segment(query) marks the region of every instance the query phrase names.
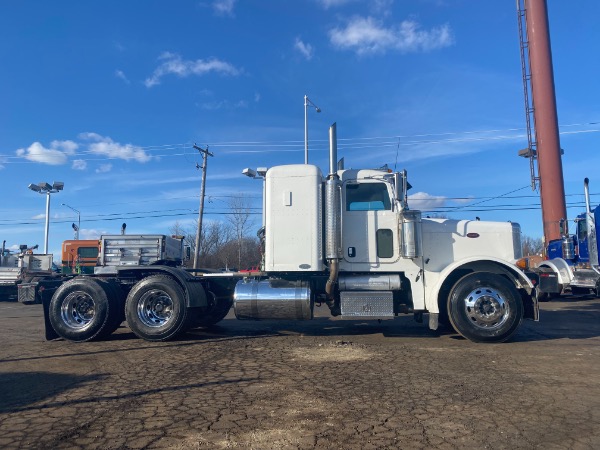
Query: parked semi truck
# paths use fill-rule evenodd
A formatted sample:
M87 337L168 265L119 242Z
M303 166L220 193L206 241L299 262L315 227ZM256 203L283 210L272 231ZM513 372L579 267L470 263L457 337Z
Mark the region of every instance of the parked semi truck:
M586 211L575 218L576 233L571 235L565 232L568 228L562 224L563 236L559 239L555 239L548 242L546 247L547 257L536 267L528 267L527 260L522 260L520 266L526 269L526 273L532 280L538 284L539 298L542 302L553 297L568 293L577 294L585 294L592 293L600 297L600 274L597 224L600 217L600 208L590 209L589 180L585 177L584 188Z
M275 319L311 320L315 304L327 304L332 315L352 319L391 319L401 314L413 314L419 322L427 313L429 327L436 330L442 323L451 326L464 337L476 342L502 342L514 335L524 318L538 320L539 314L536 291L529 279L514 263L521 255L520 227L516 223L423 218L420 212L409 208L406 171L392 173L386 169L338 169L335 123L330 129L329 172L325 177L318 166L305 164L270 167L264 174L264 227L261 231L264 258L260 272L191 274L183 269L165 264L100 266L93 275L77 276L63 283L50 295L43 295L47 337L83 341L100 338L113 332L124 319L138 337L152 341L167 341L191 328L210 326L222 320L232 307L238 319L262 320Z
M3 241L0 256L0 300L12 300L17 298L17 288L20 284L30 282L37 279L51 276L53 272L53 255L35 254L34 253L38 246L21 245L18 252L12 252L6 248L6 241Z

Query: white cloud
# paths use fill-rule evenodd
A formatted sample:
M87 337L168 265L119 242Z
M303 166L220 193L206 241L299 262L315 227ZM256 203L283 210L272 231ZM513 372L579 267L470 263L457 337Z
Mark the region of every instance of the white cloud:
M231 110L246 109L248 106L248 102L244 100L240 100L233 103L227 100L220 101L206 102L201 104L197 104L197 106L205 110L211 111L218 110Z
M65 142L73 142L71 141L53 141L51 144L51 148L46 148L39 142L35 142L28 147L27 149L23 148L16 150L16 155L31 161L52 165L62 165L66 163L68 159L67 155L72 153L72 147L67 146L66 150L60 150L65 148L62 144Z
M102 136L96 133L88 132L86 133L82 133L79 137L84 140L94 141L88 145L89 153L106 156L110 158L121 159L128 161L133 160L139 162L148 162L152 157L147 154L143 148L129 144L122 144L115 142L109 137Z
M72 169L77 170L85 170L87 167L87 163L85 160L77 159L78 160L73 160L72 165Z
M301 39L297 37L294 44L294 49L301 53L306 60L311 60L313 56L314 52L314 51L313 47L309 44L308 43L304 43Z
M316 0L318 4L320 4L324 9L328 9L332 7L338 7L355 1L357 0Z
M399 26L391 27L385 27L382 23L371 17L354 17L342 28L334 28L329 31L330 42L338 49L355 51L358 55L377 53L384 53L389 50L395 50L403 53L423 51L428 51L449 46L454 42L451 29L447 24L439 27L435 27L428 30L422 30L420 24L412 20L402 21Z
M124 73L124 72L120 70L116 70L115 72L115 76L123 81L127 84L130 84L130 81Z
M51 142L51 148L63 151L66 154L70 156L74 155L79 146L78 144L71 140L61 141L55 140Z
M90 240L95 239L99 239L101 235L109 233L107 231L103 230L102 231L94 229L81 229L79 235L80 233L80 239Z
M215 0L212 5L214 11L217 15L226 16L232 16L234 7L236 0Z
M408 196L409 204L411 209L420 210L424 211L433 210L446 205L447 201L447 198L442 196L435 196L428 194L424 192L418 192Z
M260 103L261 97L260 93L257 93L257 91L254 95L254 101L258 103L259 101Z
M183 60L180 55L167 52L162 54L158 59L162 62L154 71L151 77L147 78L144 83L149 88L159 84L161 80L165 75L172 74L176 75L182 78L192 75L200 76L211 72L215 72L221 74L235 76L241 71L231 64L227 62L214 58L206 60L200 59L194 61L190 60Z
M112 168L112 164L102 164L97 168L95 172L98 173L105 173L110 172Z

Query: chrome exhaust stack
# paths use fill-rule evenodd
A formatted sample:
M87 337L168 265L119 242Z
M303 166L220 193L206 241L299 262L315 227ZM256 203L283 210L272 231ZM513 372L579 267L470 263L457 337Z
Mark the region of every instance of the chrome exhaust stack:
M590 201L589 186L589 179L586 177L584 180L584 191L585 197L586 211L588 214L591 213Z
M340 207L341 203L340 184L339 177L337 173L337 142L336 123L333 123L329 130L330 151L329 158L329 172L326 183L325 190L325 247L326 252L325 256L329 263L330 274L326 284L326 293L331 299L337 282L339 270L339 262L342 258L341 239L341 212Z

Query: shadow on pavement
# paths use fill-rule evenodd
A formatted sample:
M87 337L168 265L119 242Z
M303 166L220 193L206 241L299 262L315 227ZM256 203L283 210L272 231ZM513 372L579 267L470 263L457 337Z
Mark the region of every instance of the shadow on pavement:
M0 373L0 413L7 413L20 411L32 404L40 402L47 398L52 397L63 392L77 387L85 383L96 382L104 379L105 375L92 375L80 376L61 373L37 372L16 372L14 373Z

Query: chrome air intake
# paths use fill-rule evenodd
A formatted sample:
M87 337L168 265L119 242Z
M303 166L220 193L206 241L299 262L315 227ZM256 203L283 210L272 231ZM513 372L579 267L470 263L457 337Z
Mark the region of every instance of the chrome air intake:
M402 258L416 258L422 256L421 239L421 211L413 211L407 210L402 212Z

